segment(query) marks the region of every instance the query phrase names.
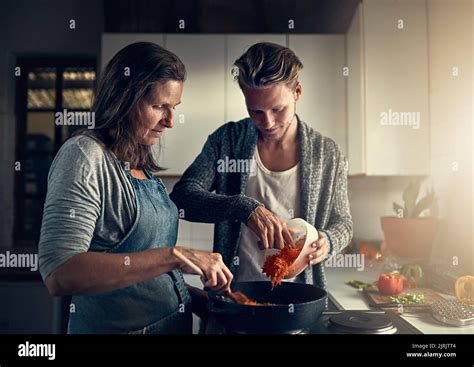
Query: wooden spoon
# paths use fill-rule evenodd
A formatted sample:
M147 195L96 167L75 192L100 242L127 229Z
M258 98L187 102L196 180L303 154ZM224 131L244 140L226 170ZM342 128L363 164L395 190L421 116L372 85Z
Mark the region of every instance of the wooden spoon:
M238 304L256 304L256 302L248 298L246 295L239 291L235 292L228 290L226 294L232 301ZM175 248L172 249L172 254L181 260L192 269L199 275L205 278L205 276L202 270L188 258Z

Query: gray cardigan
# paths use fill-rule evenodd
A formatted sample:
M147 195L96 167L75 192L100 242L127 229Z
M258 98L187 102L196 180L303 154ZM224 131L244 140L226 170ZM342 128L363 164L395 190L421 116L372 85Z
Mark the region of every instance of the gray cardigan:
M254 199L243 195L249 173L222 173L217 171L218 159L251 159L257 143L258 131L251 119L247 118L237 122L230 122L222 126L209 136L201 152L183 175L180 181L175 186L170 196L179 208L183 209L184 219L195 222L215 223L214 236L214 251L220 253L231 271L235 272L234 258L238 255L238 249L242 227L260 203ZM348 245L352 237L352 224L347 195L347 161L340 149L334 141L318 133L298 118L298 137L300 144L301 180L300 184L301 196L301 217L326 234L330 244L329 258ZM323 264L318 264L306 269L300 276L299 281L325 288L326 282Z

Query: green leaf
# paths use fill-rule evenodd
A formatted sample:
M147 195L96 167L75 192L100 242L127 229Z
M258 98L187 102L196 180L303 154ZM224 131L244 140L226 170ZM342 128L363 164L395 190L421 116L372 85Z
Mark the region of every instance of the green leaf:
M404 213L406 218L412 218L413 216L413 212L416 206L416 201L419 194L419 192L421 184L421 180L417 178L417 180L410 182L409 184L406 188L403 193L403 198L405 206L405 211Z
M423 197L416 205L412 213L411 219L412 218L417 218L423 211L431 208L435 199L435 194L434 192L430 192L427 196Z

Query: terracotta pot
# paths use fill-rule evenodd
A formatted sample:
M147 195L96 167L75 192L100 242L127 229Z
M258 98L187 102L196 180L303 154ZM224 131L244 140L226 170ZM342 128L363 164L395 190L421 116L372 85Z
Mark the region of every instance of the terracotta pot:
M419 218L409 219L385 216L387 217L381 217L381 224L384 235L387 248L394 254L402 258L406 258L422 260L429 260L439 221L435 218Z

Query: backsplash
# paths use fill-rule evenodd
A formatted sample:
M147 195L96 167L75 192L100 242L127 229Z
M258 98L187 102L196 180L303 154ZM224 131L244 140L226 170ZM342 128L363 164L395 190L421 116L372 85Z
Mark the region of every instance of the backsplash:
M402 192L410 181L410 177L363 177L357 177L349 178L348 187L348 191L351 213L353 220L354 238L364 240L383 240L383 234L380 223L380 216L391 216L395 215L393 208L393 201L403 205L402 198Z

